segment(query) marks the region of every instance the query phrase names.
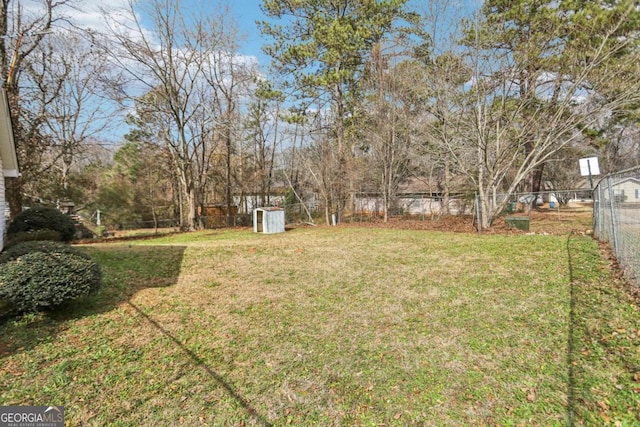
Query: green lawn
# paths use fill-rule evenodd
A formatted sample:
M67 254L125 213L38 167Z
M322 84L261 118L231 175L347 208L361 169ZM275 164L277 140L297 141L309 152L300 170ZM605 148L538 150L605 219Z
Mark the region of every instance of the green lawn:
M640 311L613 277L590 236L476 235L379 229L319 227L293 230L279 235L254 234L249 231L209 231L134 242L84 246L103 267L105 286L98 296L54 313L27 316L0 324L0 405L65 405L67 426L324 425L412 425L441 426L496 425L640 425Z

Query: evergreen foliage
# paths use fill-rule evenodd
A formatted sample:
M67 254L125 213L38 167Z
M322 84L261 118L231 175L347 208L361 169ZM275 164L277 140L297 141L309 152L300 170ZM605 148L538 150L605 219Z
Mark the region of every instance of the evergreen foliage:
M71 218L58 210L50 207L38 206L29 209L18 214L14 220L9 225L7 232L8 237L21 233L38 232L42 230L51 230L60 234L60 240L65 241L71 241L75 236L75 225Z
M32 252L40 252L54 254L72 254L87 259L91 259L90 256L80 250L69 245L68 244L54 241L26 241L8 248L0 254L0 265L17 259L22 256Z
M88 257L72 253L34 251L22 255L5 263L0 266L0 301L4 301L5 310L10 314L16 314L34 312L55 308L66 302L97 292L101 284L101 271L99 265Z

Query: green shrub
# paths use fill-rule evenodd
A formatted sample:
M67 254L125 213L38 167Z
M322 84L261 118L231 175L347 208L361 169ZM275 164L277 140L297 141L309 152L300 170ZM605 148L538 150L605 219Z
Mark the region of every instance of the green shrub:
M97 292L101 284L101 274L99 266L94 261L83 256L71 253L34 251L22 255L0 265L0 300L8 301L10 305L10 313L15 314L39 311L56 307L63 303Z
M7 248L0 255L0 264L2 264L16 259L26 254L33 252L56 253L73 254L87 259L91 259L89 255L76 248L65 243L54 241L26 241Z
M38 232L41 230L49 230L60 233L60 240L65 241L71 241L75 236L75 224L71 218L54 208L46 207L34 207L18 214L14 220L9 225L7 232L8 237L19 233Z
M0 319L5 316L10 314L10 312L11 304L9 300L0 298Z
M58 242L62 241L62 236L60 232L46 229L40 229L42 230L37 230L25 232L20 232L13 234L7 236L7 240L5 244L5 249L19 244L24 242L39 241L53 241Z

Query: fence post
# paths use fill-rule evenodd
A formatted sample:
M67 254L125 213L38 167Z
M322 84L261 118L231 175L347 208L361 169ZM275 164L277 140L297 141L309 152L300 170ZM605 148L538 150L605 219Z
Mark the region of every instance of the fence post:
M593 237L599 239L602 234L600 231L600 223L602 222L600 219L600 185L599 185L591 191L591 216L592 214L591 223L591 228L593 231Z
M605 199L604 192L602 187L599 182L598 187L598 195L599 199L598 204L598 212L599 218L598 216L599 222L598 226L599 232L599 239L602 240L605 233L605 229L606 225L605 220Z
M612 230L614 251L617 257L619 257L619 251L617 233L617 227L615 215L614 202L614 194L611 181L611 177L610 173L607 177L607 181L609 197L609 203L611 219Z

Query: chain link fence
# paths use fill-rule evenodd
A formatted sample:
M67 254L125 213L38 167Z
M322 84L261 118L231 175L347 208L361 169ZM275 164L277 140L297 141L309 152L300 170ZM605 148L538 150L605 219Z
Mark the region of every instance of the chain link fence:
M613 248L618 261L629 278L636 286L640 286L640 166L635 168L609 175L599 181L593 192L594 204L593 216L595 237L601 241L608 242Z

